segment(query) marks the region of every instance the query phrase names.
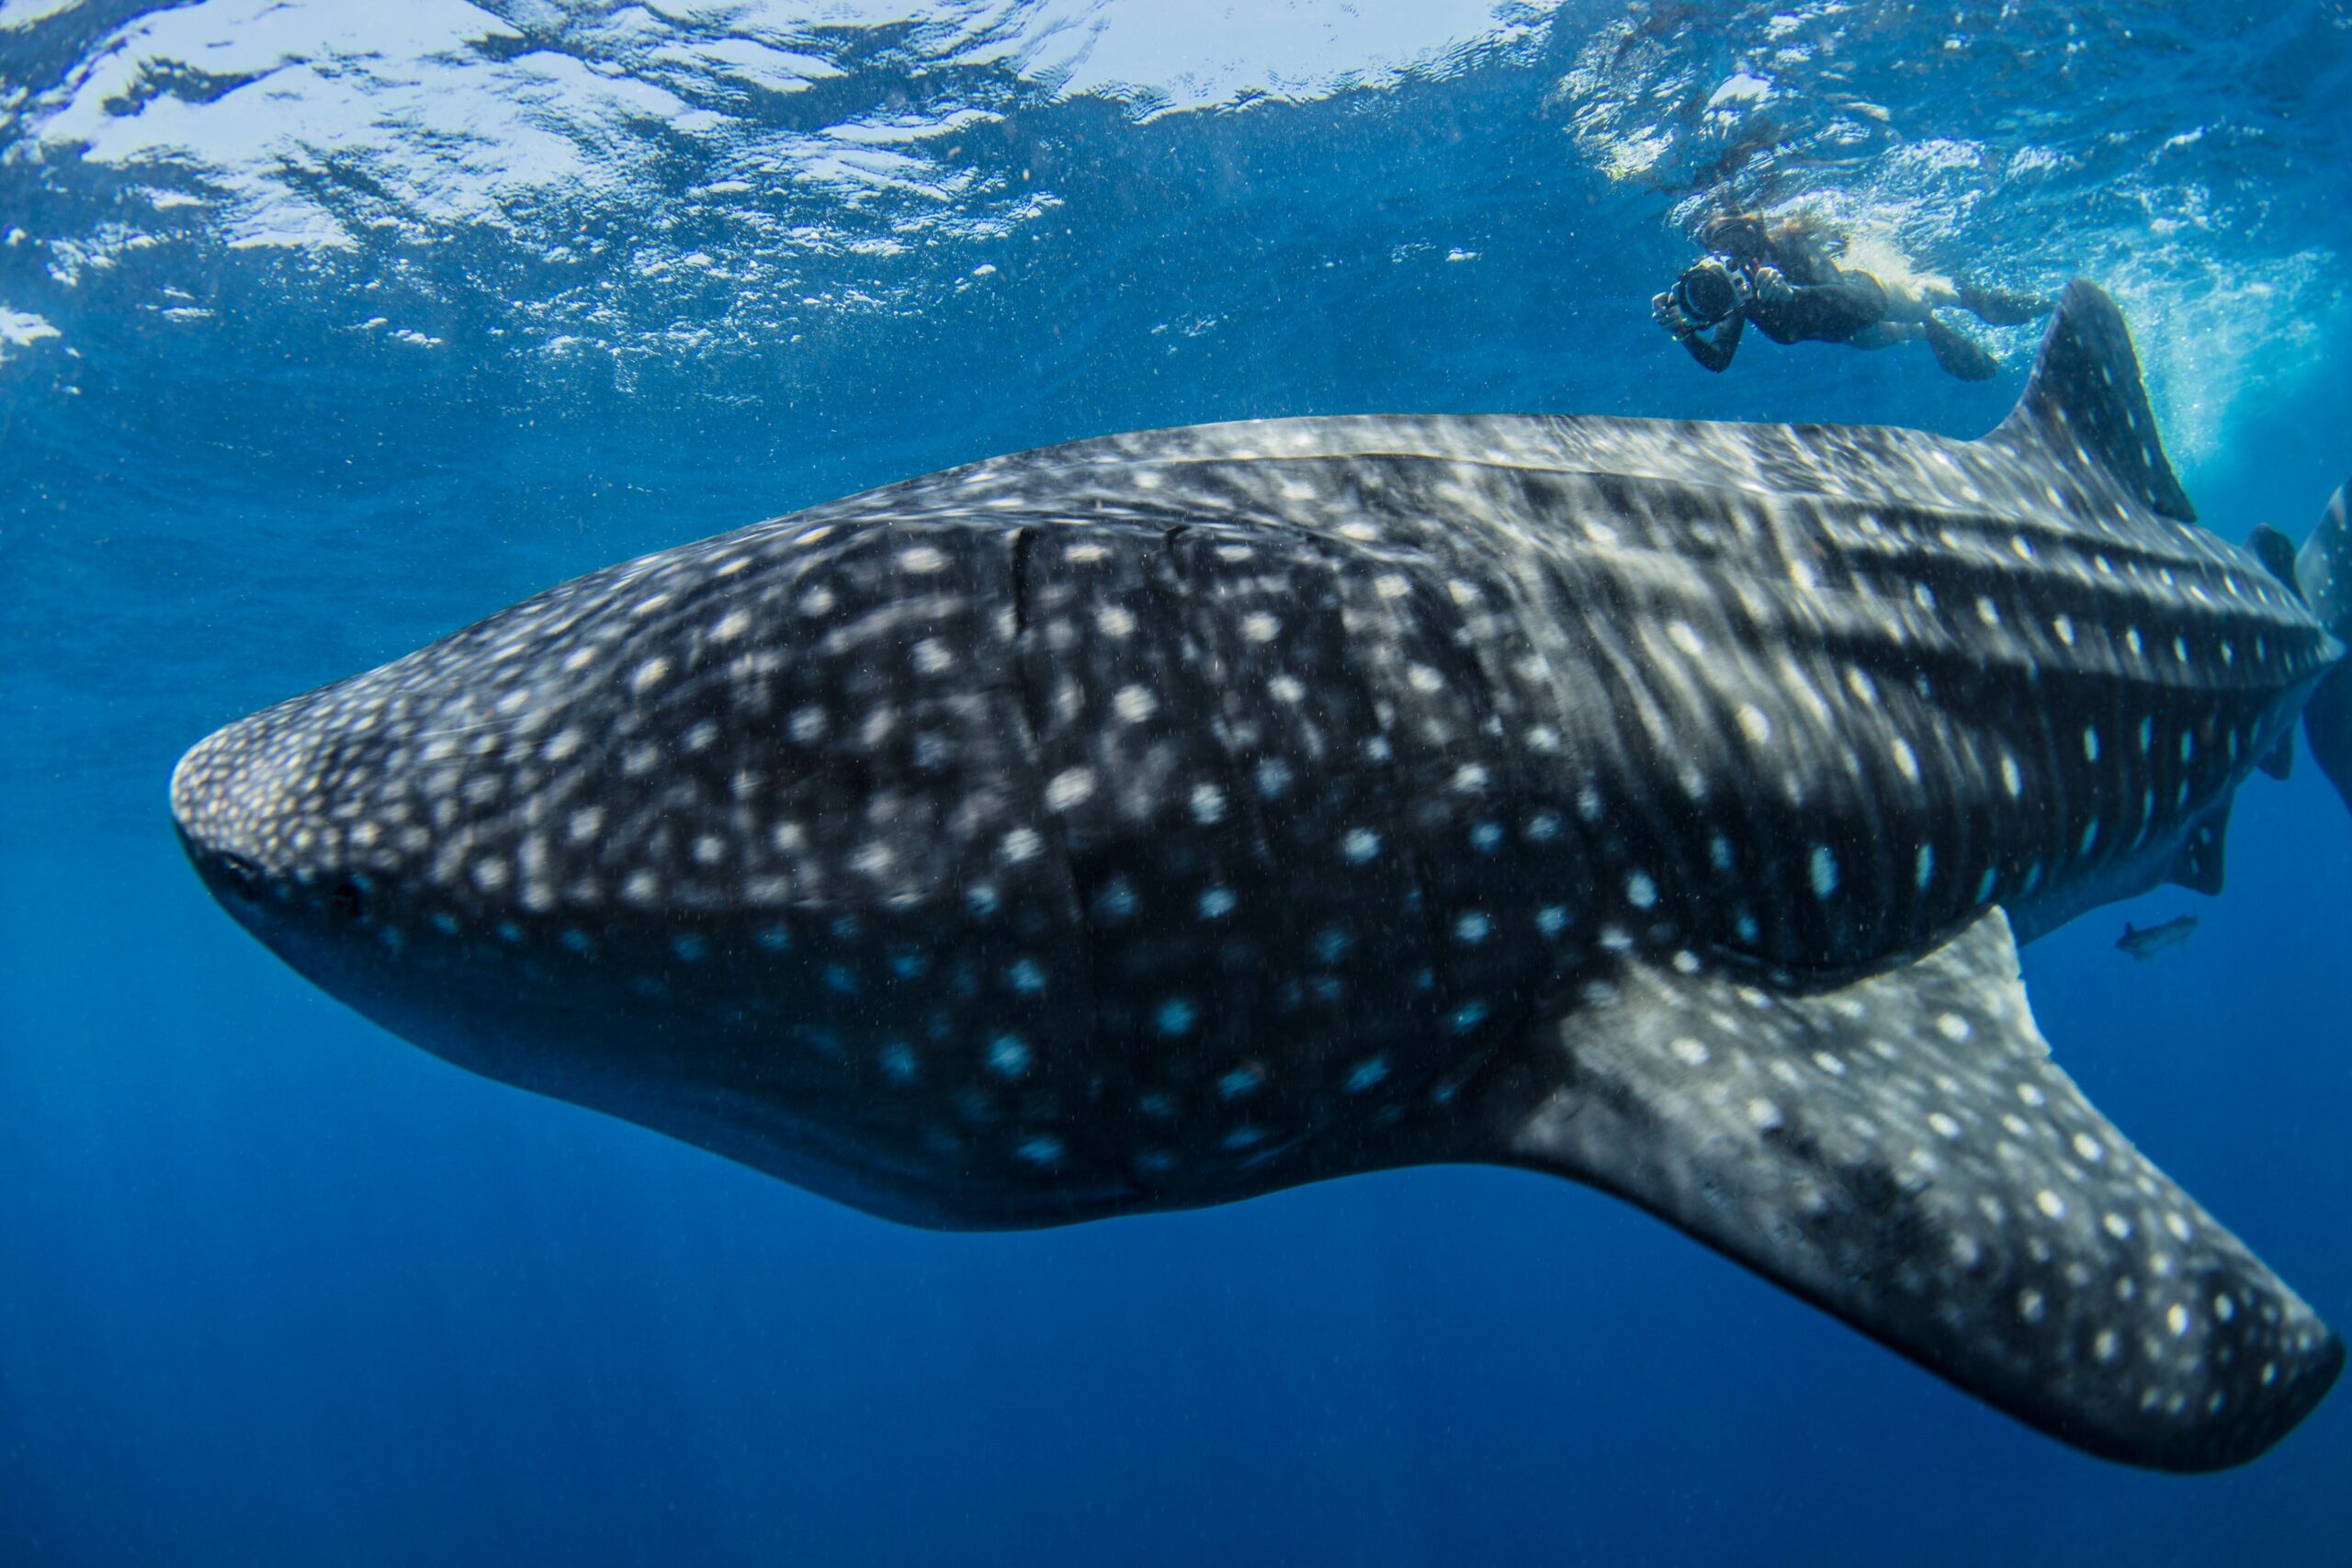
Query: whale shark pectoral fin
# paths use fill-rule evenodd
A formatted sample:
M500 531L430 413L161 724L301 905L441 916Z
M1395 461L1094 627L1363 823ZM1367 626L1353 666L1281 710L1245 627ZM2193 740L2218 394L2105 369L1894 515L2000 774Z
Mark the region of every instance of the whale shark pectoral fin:
M2154 512L2184 522L2197 517L2162 448L2128 329L2112 299L2097 286L2078 278L2068 285L2060 299L2026 389L2012 412L1985 440L2035 447L2063 464L2098 468Z
M2301 600L2305 596L2300 579L2297 547L2285 533L2267 524L2258 524L2249 534L2245 547L2271 574ZM2273 778L2283 781L2290 778L2295 753L2291 729L2257 762L2262 771Z
M2027 1004L2007 917L1993 908L1926 956L1832 991L1770 994L1727 976L1630 965L1608 1002L1587 998L1541 1024L1532 1045L1541 1099L1510 1133L1505 1161L1567 1176L1623 1196L2006 1412L2102 1457L2169 1471L2215 1470L2254 1459L2296 1425L2330 1388L2344 1358L2340 1342L2286 1285L2141 1156L2050 1061Z
M2298 577L2297 546L2284 532L2267 524L2259 524L2249 533L2245 547L2257 558L2270 574L2302 598L2303 592Z

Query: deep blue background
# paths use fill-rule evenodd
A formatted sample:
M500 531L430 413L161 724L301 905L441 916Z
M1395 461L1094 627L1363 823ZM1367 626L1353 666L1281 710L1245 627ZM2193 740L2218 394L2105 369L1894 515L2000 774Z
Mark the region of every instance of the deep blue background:
M694 294L619 264L553 279L548 233L658 227L669 254L752 243L687 197L712 173L684 147L624 194L459 223L343 251L230 247L230 204L153 208L114 164L0 158L1 302L60 327L0 364L0 1563L240 1564L939 1562L2325 1563L2352 1552L2352 1394L2243 1472L2191 1480L2120 1471L2024 1431L1629 1209L1544 1178L1471 1168L1394 1173L1200 1213L1012 1236L935 1236L872 1221L641 1130L470 1077L377 1032L293 977L211 907L179 859L162 807L172 759L213 724L380 660L569 573L926 468L1107 428L1295 412L1550 408L1708 417L1879 419L1974 434L2000 417L2020 379L1964 389L1916 355L1747 347L1732 376L1705 378L1647 325L1646 295L1686 254L1672 219L1725 140L1692 109L1734 66L1780 72L1788 145L1821 128L1762 15L1654 33L1673 54L1633 85L1683 106L1679 174L1611 182L1567 127L1609 94L1565 88L1613 11L1568 9L1509 50L1311 100L1157 118L986 71L952 85L1001 115L987 146L955 152L989 202L1050 184L1046 213L879 260L808 259L787 284ZM1840 36L1838 92L1887 104L1902 146L1736 174L1741 200L1820 188L1925 202L1902 230L1932 261L2051 281L2080 266L2124 286L2188 488L2227 536L2266 518L2300 533L2352 459L2340 293L2307 282L2342 265L2343 8L2306 3L2211 24L2133 54L2109 13L2046 8L2122 65L2013 88L1984 17L1907 10ZM2352 1322L2352 1033L2344 1018L2352 822L2309 766L2244 793L2221 900L2171 891L2085 919L2027 953L2043 1031L2099 1106L2340 1325ZM1893 151L1963 132L2061 149L2063 178L1977 172L1969 202L1888 185ZM936 113L945 66L843 36L831 116L883 101ZM0 35L6 77L60 91L130 5ZM2119 924L2199 911L2195 939L2143 966L2110 950ZM854 232L865 208L802 187L771 193L779 215ZM378 314L440 339L424 350L352 328ZM1956 33L1983 74L1934 74ZM114 258L74 273L68 243Z

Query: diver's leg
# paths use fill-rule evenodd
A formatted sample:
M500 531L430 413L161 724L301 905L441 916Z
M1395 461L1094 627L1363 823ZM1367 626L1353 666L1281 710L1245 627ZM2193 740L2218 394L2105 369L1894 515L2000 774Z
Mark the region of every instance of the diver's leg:
M1882 349L1918 339L1924 333L1921 324L1905 321L1883 321L1855 333L1846 340L1851 345L1865 349Z
M1924 282L1916 284L1890 282L1879 279L1886 299L1886 318L1891 321L1923 324L1930 319L1932 310L1956 303L1957 295L1939 283Z
M2038 295L1968 285L1960 288L1952 302L1973 313L1988 324L1998 326L2022 325L2048 313L2054 306L2050 299Z

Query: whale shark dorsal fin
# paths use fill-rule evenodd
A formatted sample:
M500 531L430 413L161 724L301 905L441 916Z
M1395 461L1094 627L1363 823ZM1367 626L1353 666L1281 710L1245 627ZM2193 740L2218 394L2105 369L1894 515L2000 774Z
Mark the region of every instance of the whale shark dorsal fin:
M2255 1458L2324 1395L2344 1359L2341 1344L2270 1270L2135 1150L2052 1063L2026 1002L2008 921L1994 908L1926 955L1833 990L1792 995L1701 966L1631 964L1602 1005L1587 996L1538 1024L1528 1063L1539 1089L1534 1110L1503 1131L1504 1160L1585 1181L1629 1199L1991 1404L2068 1442L2117 1460L2168 1470L2212 1470Z
M2105 292L2084 279L2069 283L2059 302L2024 393L2013 412L1986 439L2021 445L2040 445L2064 462L2096 467L2155 513L2185 522L2196 520L2195 511L2169 466L2150 409L2132 341L2119 309Z

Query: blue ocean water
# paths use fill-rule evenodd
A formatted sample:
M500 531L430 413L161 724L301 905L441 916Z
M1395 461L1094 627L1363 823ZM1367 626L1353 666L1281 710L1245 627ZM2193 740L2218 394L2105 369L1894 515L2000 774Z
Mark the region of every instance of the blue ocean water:
M2343 1394L2245 1470L2189 1480L2119 1470L2029 1433L1640 1214L1559 1181L1482 1168L1397 1172L1208 1211L1023 1235L944 1236L888 1226L634 1127L473 1078L383 1034L297 979L214 908L181 860L163 804L173 759L220 722L403 651L564 576L915 471L1111 429L1298 412L1499 411L1886 422L1975 435L2017 395L2031 332L1987 333L2007 373L1982 387L1946 378L1922 353L1749 344L1726 377L1702 373L1647 319L1700 212L1730 204L1819 213L1881 265L2048 287L2079 272L2110 286L2130 315L2177 468L2215 530L2304 529L2352 460L2346 344L2352 14L2340 1L2114 6L961 3L203 0L0 0L0 1563L1160 1562L2340 1562L2352 1556L2352 1407ZM2351 964L2352 823L2310 766L2240 797L2223 897L2168 890L2086 918L2026 953L2041 1025L2095 1101L2339 1325L2352 1321L2352 1066L2336 985ZM2143 966L2110 949L2120 925L2194 911L2196 937Z

